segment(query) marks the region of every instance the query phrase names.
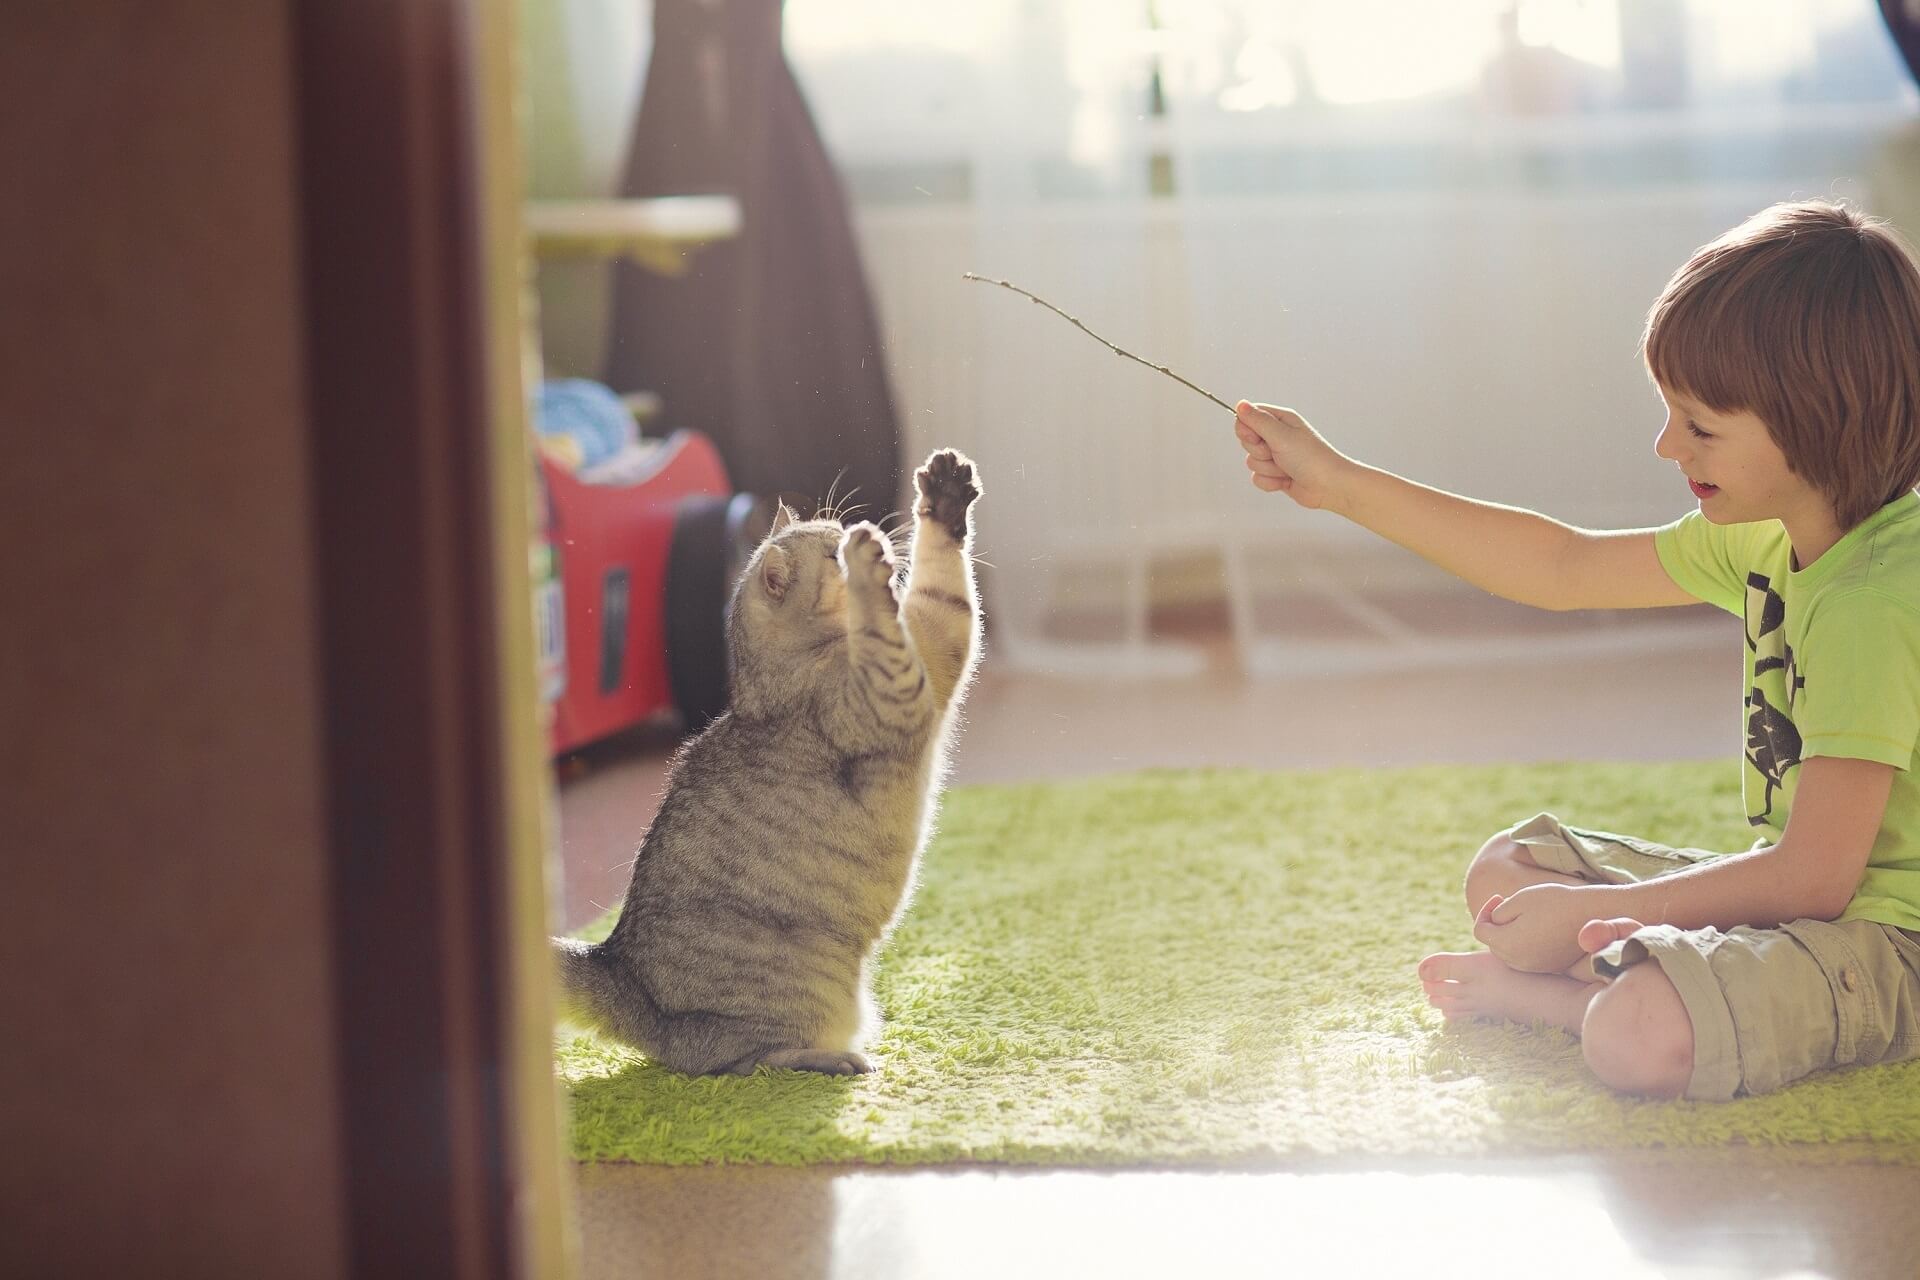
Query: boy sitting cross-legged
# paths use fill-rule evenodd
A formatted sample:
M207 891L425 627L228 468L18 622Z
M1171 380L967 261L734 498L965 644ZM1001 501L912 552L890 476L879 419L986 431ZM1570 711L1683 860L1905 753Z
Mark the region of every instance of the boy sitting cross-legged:
M1568 825L1545 813L1491 837L1469 864L1464 891L1484 953L1428 955L1418 969L1430 1002L1448 1016L1543 1020L1581 1035L1585 1059L1601 1081L1625 1092L1715 1100L1776 1089L1813 1071L1920 1057L1920 569L1920 271L1887 228L1839 205L1812 202L1772 207L1701 249L1676 273L1650 311L1642 351L1668 411L1654 449L1675 465L1700 506L1661 529L1590 531L1426 488L1343 457L1293 411L1241 402L1235 427L1256 487L1338 512L1496 595L1550 609L1633 608L1708 602L1744 617L1747 657L1743 799L1758 842L1747 852L1716 855Z

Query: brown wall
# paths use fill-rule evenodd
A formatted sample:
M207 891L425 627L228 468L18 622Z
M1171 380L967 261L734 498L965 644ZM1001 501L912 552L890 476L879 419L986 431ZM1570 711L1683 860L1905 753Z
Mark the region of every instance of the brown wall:
M23 0L0 11L0 753L0 1236L9 1275L86 1274L148 1257L152 1274L329 1276L346 1268L332 1015L305 398L302 382L289 16L283 3Z

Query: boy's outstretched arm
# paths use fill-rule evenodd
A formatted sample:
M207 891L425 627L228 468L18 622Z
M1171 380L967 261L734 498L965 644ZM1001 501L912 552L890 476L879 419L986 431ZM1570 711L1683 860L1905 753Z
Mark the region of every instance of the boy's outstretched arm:
M1298 413L1280 407L1239 402L1235 427L1254 484L1265 492L1283 492L1305 507L1333 510L1474 585L1507 599L1547 609L1636 608L1696 603L1666 573L1655 552L1652 529L1599 532L1578 529L1529 510L1474 500L1421 485L1346 457L1333 448Z

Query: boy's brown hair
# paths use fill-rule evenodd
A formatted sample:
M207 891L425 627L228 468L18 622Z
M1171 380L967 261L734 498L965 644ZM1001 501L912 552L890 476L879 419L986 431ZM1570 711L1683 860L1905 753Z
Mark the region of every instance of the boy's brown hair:
M1884 223L1837 204L1813 201L1773 205L1705 246L1675 273L1649 312L1641 353L1657 382L1722 413L1751 412L1765 423L1791 469L1826 496L1843 530L1852 528L1890 500L1920 484L1920 271L1904 245Z

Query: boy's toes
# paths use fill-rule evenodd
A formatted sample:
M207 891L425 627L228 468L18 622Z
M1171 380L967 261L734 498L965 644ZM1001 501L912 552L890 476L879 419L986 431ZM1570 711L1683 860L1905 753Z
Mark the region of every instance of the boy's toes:
M1591 955L1618 941L1625 939L1644 927L1640 921L1622 917L1602 920L1598 919L1590 921L1581 928L1577 936L1577 942L1585 952Z
M1457 982L1469 978L1476 967L1476 957L1486 953L1436 953L1426 957L1419 963L1418 973L1423 983Z

